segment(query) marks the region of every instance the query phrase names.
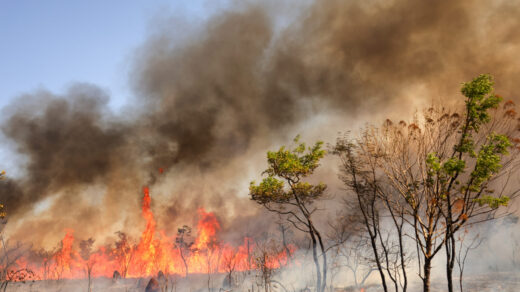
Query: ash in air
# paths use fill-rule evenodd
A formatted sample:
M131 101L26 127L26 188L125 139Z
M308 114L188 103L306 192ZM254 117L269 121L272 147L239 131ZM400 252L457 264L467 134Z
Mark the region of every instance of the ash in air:
M438 266L455 266L464 247L484 254L474 270L516 271L517 233L505 248L498 238L516 225L514 190L519 184L515 158L518 133L514 109L520 81L519 1L436 1L428 3L408 0L382 1L315 1L303 4L288 0L239 3L209 19L202 29L180 39L183 27L162 25L136 50L131 66L129 82L136 99L116 114L108 106L110 95L94 84L75 84L62 94L42 90L22 95L4 109L1 126L5 146L16 152L22 174L15 178L8 173L0 184L0 201L8 217L1 234L26 263L10 263L29 268L43 280L46 258L53 269L69 269L47 279L111 277L114 270L123 275L117 256L131 264L123 277L157 277L158 272L180 278L187 273L225 275L224 259L234 254L244 260L234 262L233 272L246 274L241 285L291 291L306 288L320 290L349 285L377 289L384 286L393 291L407 290L402 277L408 270L408 290L423 288L425 261L432 260ZM344 203L347 192L355 199L355 184L343 174L345 147L351 143L342 135L335 146L321 145L328 153L310 180L327 183L323 200L316 200L317 211L312 213L314 228L306 221L291 224L284 212L273 213L273 207L260 199L250 200L261 191L266 151L288 145L298 133L307 141L321 140L334 145L339 132L351 131L354 138L364 124L384 125L394 130L403 122L409 136L415 125L425 133L421 109L436 105L435 120L445 125L441 134L450 133L448 144L464 133L464 97L460 93L461 84L483 73L493 76L501 104L481 109L498 111L512 121L498 122L496 111L480 128L503 131L511 142L511 166L501 160L505 174L494 181L507 187L483 187L482 194L492 191L510 192L510 202L470 198L466 203L491 206L500 223L485 223L473 228L460 225L467 239L460 242L459 230L445 233L439 255L420 251L419 238L400 246L407 252L378 268L366 259L378 254L370 249L370 237L356 236L364 230L381 226L374 236L381 255L402 254L390 235L394 223L381 211L382 224L363 225L362 207ZM436 144L428 151L414 144L431 163L446 163L441 151L449 151ZM82 257L80 243L84 248L91 238L91 254L98 257L91 271L84 272L91 256ZM312 242L313 228L320 230L326 249ZM478 159L463 166L468 170L452 182L471 176ZM114 254L122 240L128 240L128 254ZM183 246L181 236L190 230L194 246ZM498 141L479 132L474 144ZM414 221L403 215L403 233L409 233ZM206 220L213 220L212 233L203 240ZM142 203L143 188L150 188L152 200ZM384 143L376 137L365 136L366 145ZM472 153L462 151L459 158L479 156L480 147ZM300 273L308 273L309 281L296 283ZM323 258L313 259L313 249L319 257L329 254L328 265ZM432 276L444 279L444 270L434 271ZM456 246L453 257L442 254ZM183 247L193 256L184 260ZM223 287L217 280L211 282L212 288ZM208 253L218 240L218 252ZM67 239L76 238L67 252ZM229 276L226 288L238 279ZM248 188L253 179L260 189ZM491 248L504 252L492 257ZM452 178L457 168L445 171ZM345 221L356 228L346 231ZM443 206L435 216L445 216ZM381 274L386 274L386 284L381 284ZM455 198L453 205L465 210ZM261 269L260 278L250 274ZM477 132L479 127L472 124L468 127ZM352 277L353 265L359 274ZM493 155L506 155L497 149ZM485 99L496 92L485 92ZM145 255L152 249L155 256ZM322 272L322 281L315 279Z

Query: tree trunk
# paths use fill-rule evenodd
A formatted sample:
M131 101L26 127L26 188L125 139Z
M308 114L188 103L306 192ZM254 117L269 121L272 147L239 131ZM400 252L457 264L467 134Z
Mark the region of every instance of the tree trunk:
M386 281L382 265L381 264L381 260L379 257L377 246L377 244L374 236L370 235L371 242L372 248L374 252L374 255L377 267L380 274L382 284L384 292L388 292L388 287L387 289Z
M405 260L404 255L405 257L404 250L403 242L402 225L399 229L399 235L398 233L399 239L399 245L400 257L401 265L403 276L404 283L402 288L402 292L406 292L407 290L408 282L406 269Z
M423 292L429 292L430 290L430 286L431 268L431 258L425 258L424 266L423 269L424 273L423 282Z
M446 267L447 278L448 290L449 292L453 292L454 291L453 286L453 273L456 248L454 235L452 233L448 232L449 234L447 238L446 237L445 245L447 258Z
M317 281L316 291L318 292L322 292L321 289L322 285L321 270L319 260L317 254L317 244L316 239L314 234L311 229L310 231L311 239L312 243L313 257L314 262L316 267Z
M321 236L321 235L313 226L313 229L315 233L319 243L321 252L322 252L323 266L322 265L323 275L322 284L320 289L323 292L326 290L327 268L327 258L325 249Z
M91 267L89 267L88 270L88 292L89 292L93 291L91 289Z
M181 256L181 258L184 264L185 268L185 278L189 277L188 276L188 268L187 259L186 259L184 254L182 248L179 247L179 252Z

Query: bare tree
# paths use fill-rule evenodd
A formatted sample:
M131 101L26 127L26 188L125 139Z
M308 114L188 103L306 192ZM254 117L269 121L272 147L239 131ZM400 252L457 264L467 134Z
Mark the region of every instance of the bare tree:
M31 270L25 267L18 266L17 261L21 259L28 251L29 247L19 242L13 245L10 245L8 240L6 240L0 233L0 238L2 246L2 252L0 258L0 290L5 292L7 289L9 283L13 282L17 282L30 280L34 280L36 277L35 273Z
M192 230L190 226L184 225L182 228L178 228L177 235L175 239L176 246L178 250L184 265L185 271L185 277L187 277L189 272L188 261L190 256L193 251L193 247L194 241L191 235Z
M459 287L461 292L463 291L463 276L467 257L470 251L476 249L482 244L483 240L477 233L468 243L465 244L466 238L469 232L467 228L464 233L458 237L459 245L459 251L457 254L456 260L459 270Z
M60 242L56 248L52 258L53 260L53 267L51 271L54 279L55 279L60 283L63 277L65 272L70 272L70 264L73 254L72 248L71 244L73 239L71 234L67 233L65 237Z
M378 169L382 155L374 151L369 141L371 133L367 129L359 139L352 139L347 135L338 139L332 153L338 156L341 162L341 178L350 191L354 193L353 199L348 193L344 199L346 209L355 210L360 213L361 223L371 246L373 259L381 280L383 290L388 292L388 279L392 282L395 291L399 291L400 286L404 292L407 288L406 259L403 240L405 235L403 229L405 217L403 209L394 207L399 206L394 199L395 194L385 189L385 178ZM382 215L391 217L395 231L385 231L382 226ZM396 258L395 245L399 248L397 255L403 255ZM393 233L394 237L389 237L388 232ZM402 278L403 284L399 286ZM396 270L398 266L401 271Z
M339 214L329 221L330 230L327 236L329 243L327 251L330 255L329 267L330 271L330 289L334 291L334 281L337 274L346 267L346 263L350 258L352 252L358 254L354 249L356 248L352 246L353 238L362 235L361 230L362 226L359 218L360 214L352 211L349 205L344 211L337 213Z
M280 219L277 223L278 227L278 231L279 230L281 235L282 243L286 256L286 265L289 264L290 260L291 260L293 251L291 250L289 242L291 237L293 233L289 225L290 224L286 222L285 223L281 217Z
M222 257L222 263L224 270L225 271L227 275L226 277L229 288L232 288L236 286L234 281L233 274L236 268L237 262L237 256L238 254L235 248L230 247L225 250L225 251Z
M278 242L273 238L267 237L263 240L257 240L255 246L254 255L255 261L255 265L259 274L258 274L260 281L259 286L264 287L264 292L270 292L273 282L273 278L277 268L279 267L278 259L280 255L284 252L284 247Z
M115 243L115 247L112 251L112 255L115 259L118 264L120 273L123 278L127 277L128 270L134 254L135 248L132 246L128 237L124 232L118 231L116 233L118 237L117 241Z
M13 246L9 246L9 241L5 239L3 232L4 227L7 223L7 215L4 209L4 205L0 204L0 242L2 246L2 250L0 252L0 290L6 292L9 283L19 281L34 280L36 276L33 271L25 267L18 267L17 262L30 248L18 242ZM0 180L4 178L5 172L1 170L0 175Z
M41 277L42 275L42 280L48 280L51 274L52 261L52 257L55 252L55 250L47 250L43 248L33 252L33 259L40 262L40 264L42 272Z
M94 258L92 257L93 251L93 245L95 240L91 238L88 238L90 239L80 241L80 253L81 257L84 261L86 267L86 271L88 282L88 292L91 292L92 290L91 284L92 270L96 262Z
M208 291L210 292L212 287L212 274L218 271L220 264L220 259L221 253L220 242L213 238L207 242L204 250L198 250L198 252L203 252L205 256L206 260L206 264L207 282Z

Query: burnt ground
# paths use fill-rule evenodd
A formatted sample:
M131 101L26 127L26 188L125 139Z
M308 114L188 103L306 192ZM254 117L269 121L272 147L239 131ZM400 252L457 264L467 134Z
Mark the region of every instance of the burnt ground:
M470 275L464 276L463 288L465 292L520 292L520 272L492 272L492 273L476 275ZM446 287L444 283L442 284L444 285L434 284L432 286L436 292L446 291ZM459 283L458 279L454 279L455 290L459 292Z
M475 275L467 275L464 279L464 292L520 292L520 272L492 272L494 273ZM83 292L87 290L87 280L65 280L58 281L54 280L42 281L36 281L12 283L8 286L7 291L12 292ZM116 281L109 278L97 278L93 280L93 292L103 291L114 292L145 292L148 283L151 278L135 279L123 279ZM203 291L208 291L207 280L207 275L191 275L187 280L180 277L170 277L168 283L161 282L162 286L167 285L167 291L190 291L194 292ZM224 279L225 275L212 275L211 282L212 291L251 291L251 284L243 283L242 287L231 290L222 288L227 286ZM442 292L446 291L446 285L444 281L438 281L432 280L432 292ZM351 287L347 288L336 287L334 292L359 292ZM414 283L408 291L413 292L417 292L422 291L422 286L418 283ZM383 290L375 286L365 287L365 292L379 292ZM459 284L458 279L455 279L455 290L459 291ZM275 292L284 290L274 285L273 290Z
M83 292L87 291L88 283L87 279L64 279L62 280L32 281L11 283L8 285L7 292ZM151 278L131 279L121 279L116 281L110 278L97 278L92 280L92 292L99 292L103 291L114 292L145 292L147 286ZM201 291L208 291L207 281L208 281L207 275L191 275L187 280L179 277L169 277L167 284L165 280L157 282L163 287L168 289L164 291L190 291L194 292ZM212 291L219 291L221 287L225 286L224 279L224 275L211 275L211 283ZM152 290L151 292L157 292ZM160 289L158 292L162 292Z

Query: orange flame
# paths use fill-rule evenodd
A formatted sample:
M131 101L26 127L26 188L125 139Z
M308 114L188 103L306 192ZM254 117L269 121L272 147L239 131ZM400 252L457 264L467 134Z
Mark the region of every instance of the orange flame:
M24 258L18 261L18 267L25 267L34 271L39 279L83 278L87 276L87 267L91 266L91 277L111 277L116 270L124 277L142 277L155 276L160 271L169 274L185 274L185 268L179 248L176 244L175 237L170 237L162 230L157 231L157 225L151 207L151 199L149 189L144 186L142 204L142 217L145 221L146 225L137 244L133 245L128 242L121 242L112 248L101 247L90 254L88 258L74 249L74 241L73 230L69 229L65 231L65 235L60 244L59 248L52 256L43 258L41 264L29 263ZM189 247L189 255L186 255L189 273L224 273L231 263L236 271L243 271L257 268L252 254L256 246L250 238L244 238L243 244L237 247L220 241L218 237L220 225L215 215L200 208L198 212L197 236ZM295 250L295 246L290 246L288 255L286 249L268 257L266 265L270 268L278 268L288 264L288 259Z

